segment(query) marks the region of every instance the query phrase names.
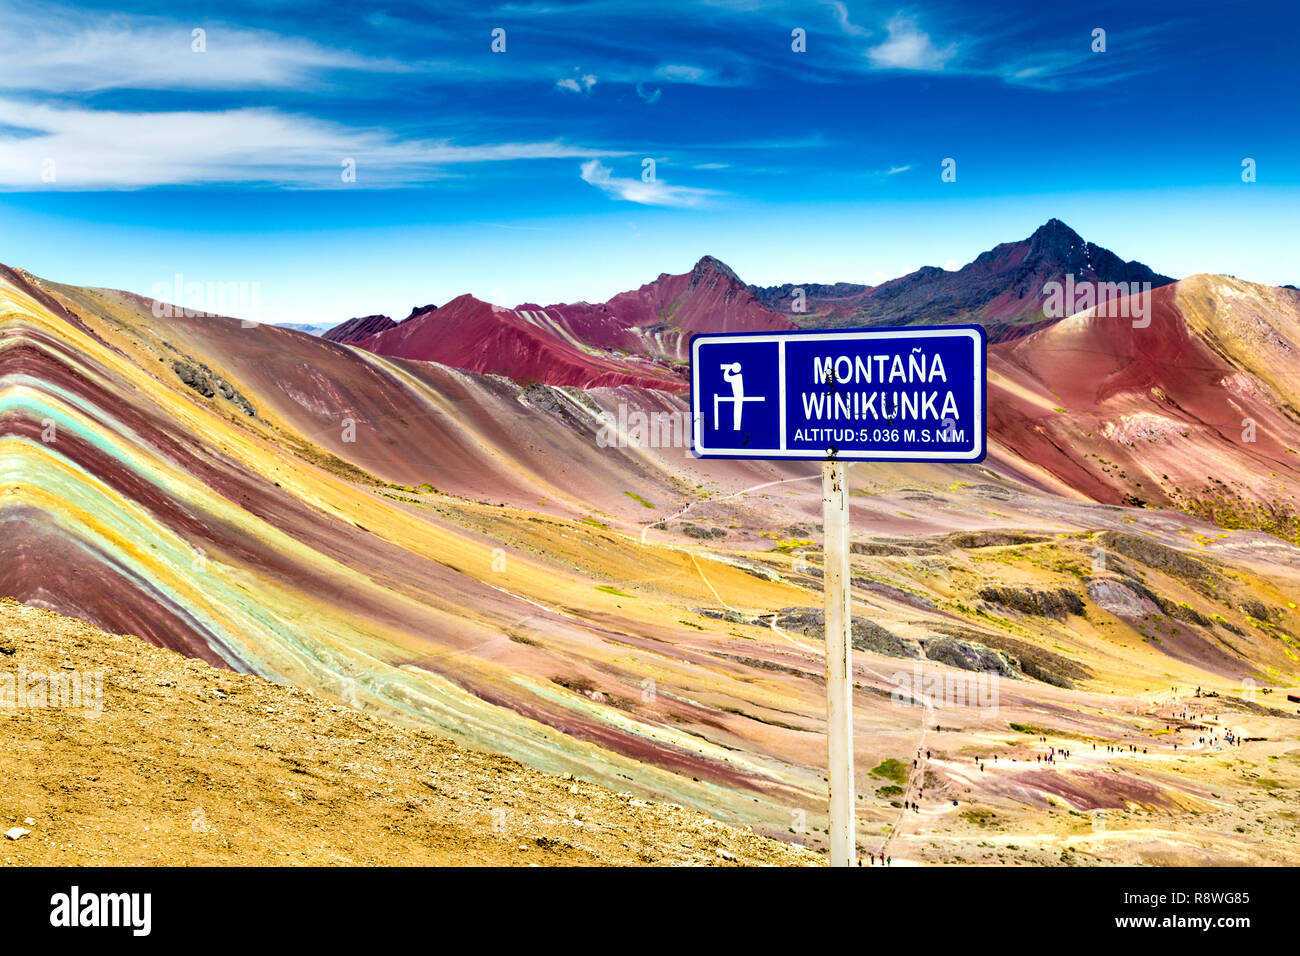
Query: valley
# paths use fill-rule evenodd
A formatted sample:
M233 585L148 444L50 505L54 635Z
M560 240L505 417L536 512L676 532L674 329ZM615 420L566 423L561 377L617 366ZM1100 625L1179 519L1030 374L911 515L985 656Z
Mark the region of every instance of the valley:
M598 305L501 308L465 296L388 326L373 315L318 336L226 317L155 316L151 300L124 292L62 285L9 266L0 270L0 586L28 644L41 633L36 608L139 639L232 675L253 675L373 719L647 803L676 805L817 853L824 849L825 760L819 474L815 463L695 460L661 423L688 421L681 362L690 332L788 329L728 268L706 257L692 270ZM1300 293L1219 276L1194 276L1153 289L1149 325L1094 310L1016 330L990 346L988 457L982 464L856 464L849 468L859 849L914 864L1295 863L1300 854L1293 803L1300 784L1300 714L1285 698L1300 682L1300 558L1294 518L1300 426L1294 379ZM125 704L109 668L104 712Z

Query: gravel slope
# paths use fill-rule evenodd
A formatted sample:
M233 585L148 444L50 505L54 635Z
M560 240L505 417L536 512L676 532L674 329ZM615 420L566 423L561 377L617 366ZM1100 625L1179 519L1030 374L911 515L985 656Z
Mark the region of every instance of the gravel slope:
M255 677L226 672L126 636L109 635L79 621L0 599L0 677L77 677L102 672L102 709L0 706L0 830L19 826L32 832L17 840L0 840L0 861L5 865L645 865L804 865L822 862L816 854L721 824L696 811L644 802L585 782L541 773L505 757L471 751L428 733L400 728L369 714Z

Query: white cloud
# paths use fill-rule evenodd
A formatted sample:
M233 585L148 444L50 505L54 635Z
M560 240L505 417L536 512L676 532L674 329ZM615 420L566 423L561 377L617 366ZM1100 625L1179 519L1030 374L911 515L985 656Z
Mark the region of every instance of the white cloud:
M908 165L890 167L886 175L891 176L909 171L912 167L909 163Z
M342 160L355 159L358 183L395 185L432 180L449 174L442 167L485 162L625 156L620 152L572 146L559 141L459 145L446 140L398 140L385 131L358 129L265 108L205 112L191 111L136 113L40 106L0 97L0 190L129 188L165 185L259 182L312 187L341 186ZM41 182L46 160L54 160L55 182Z
M582 94L590 91L597 83L597 77L591 73L576 77L562 78L556 81L556 89Z
M599 188L615 198L646 205L681 207L693 207L701 204L711 197L719 194L715 190L670 185L658 179L647 182L639 178L614 177L610 169L596 159L581 164L581 179Z
M398 73L411 68L395 60L369 58L347 51L331 49L304 39L198 19L188 25L158 17L121 14L98 14L63 7L31 11L7 5L0 10L0 89L64 93L119 89L218 89L299 88L322 71L343 69ZM192 29L203 29L206 52L194 52Z
M938 48L929 36L918 27L915 22L901 14L897 14L885 24L888 35L887 39L867 51L867 55L875 68L886 69L933 71L941 70L957 54L957 47L954 43Z

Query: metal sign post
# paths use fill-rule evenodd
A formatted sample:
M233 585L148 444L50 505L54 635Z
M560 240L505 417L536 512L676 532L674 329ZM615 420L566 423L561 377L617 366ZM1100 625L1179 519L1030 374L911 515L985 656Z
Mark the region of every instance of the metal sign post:
M979 325L877 329L695 335L691 341L692 450L697 457L822 460L824 539L824 575L830 854L832 866L853 866L855 858L852 704L850 539L846 461L981 461L986 445L986 336Z
M856 858L853 759L851 635L848 490L846 465L843 461L833 460L822 463L824 534L824 574L826 671L830 857L832 866L853 866Z

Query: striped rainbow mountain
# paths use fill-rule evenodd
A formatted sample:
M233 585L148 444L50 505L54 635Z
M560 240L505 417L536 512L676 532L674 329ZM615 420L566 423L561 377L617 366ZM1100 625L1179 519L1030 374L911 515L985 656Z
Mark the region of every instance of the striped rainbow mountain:
M707 257L690 273L660 279L602 305L496 307L465 296L397 322L371 315L323 337L211 315L155 317L153 301L125 292L68 286L0 266L0 592L225 667L259 673L554 770L687 805L788 838L794 819L810 821L797 838L815 843L824 799L818 469L808 463L696 461L674 440L627 440L638 414L684 422L683 342L696 330L787 328L803 316L773 310L783 292L753 288ZM920 709L899 705L899 673L999 672L1004 679L999 710L941 715L953 751L1045 721L1100 740L1149 732L1139 713L1170 685L1280 688L1300 682L1300 519L1300 291L1200 275L1156 287L1146 328L1089 310L1056 320L1029 315L986 275L1001 269L1006 289L1053 273L1033 238L978 268L988 298L963 301L954 322L991 309L1008 332L990 348L990 455L982 465L855 465L851 468L859 785L864 838L897 824L874 767L910 757L924 728ZM1033 812L1060 798L1076 808L1140 806L1173 816L1214 802L1193 772L1110 771L1060 792L1059 774L995 785L953 772L933 785ZM1169 839L1267 855L1289 851L1171 822Z

